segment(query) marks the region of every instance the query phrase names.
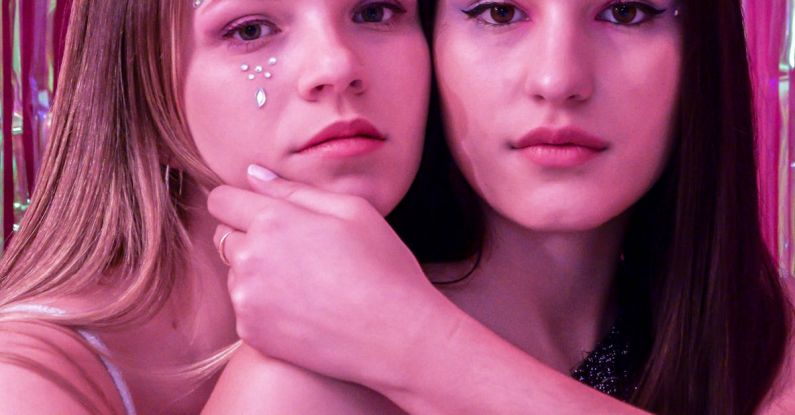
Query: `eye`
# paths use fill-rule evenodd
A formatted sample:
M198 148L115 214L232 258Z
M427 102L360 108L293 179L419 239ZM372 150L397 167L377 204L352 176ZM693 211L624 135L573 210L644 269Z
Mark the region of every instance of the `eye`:
M247 21L232 26L225 32L224 37L229 38L233 38L238 41L245 42L251 42L256 41L264 37L277 33L279 31L270 22L264 21Z
M397 4L382 2L377 3L371 3L360 6L353 12L353 21L357 23L367 23L386 24L391 22L397 14L402 14L406 12L406 10Z
M623 25L630 26L642 24L665 12L665 9L657 9L647 4L636 2L618 2L610 5L597 16L597 19L612 23L618 25Z
M504 3L491 2L479 4L468 10L462 10L471 18L475 18L486 24L496 26L506 26L521 21L527 20L527 14L512 4Z

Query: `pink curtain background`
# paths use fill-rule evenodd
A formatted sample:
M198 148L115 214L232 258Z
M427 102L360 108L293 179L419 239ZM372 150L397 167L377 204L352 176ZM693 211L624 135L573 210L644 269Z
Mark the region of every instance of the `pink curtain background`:
M781 263L782 268L791 275L795 274L793 259L793 181L795 133L795 114L791 110L795 94L790 93L790 81L794 65L792 53L793 0L746 0L744 4L752 74L754 80L757 115L761 199L763 227L768 244Z
M0 205L2 212L2 240L3 244L9 239L28 205L34 182L49 129L50 109L57 79L56 75L61 63L65 29L72 0L0 0L1 43L2 67L0 72L2 84L2 114L0 121L2 152L2 201Z
M72 0L0 0L2 23L2 114L0 121L2 129L2 201L3 241L7 241L27 206L49 125L49 111L61 61L65 26ZM789 81L795 58L790 58L793 0L746 0L744 5L758 112L758 129L762 218L765 236L772 251L778 258L783 269L793 275L793 171L795 167L795 120L789 108L794 104L795 94L789 94Z

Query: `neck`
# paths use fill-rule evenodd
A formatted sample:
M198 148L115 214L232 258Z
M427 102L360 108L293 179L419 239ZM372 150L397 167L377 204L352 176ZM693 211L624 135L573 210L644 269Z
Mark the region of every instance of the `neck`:
M151 373L184 368L207 358L236 341L234 314L226 283L228 268L222 264L212 240L217 222L207 212L205 194L197 189L193 191L187 190L185 201L188 213L187 230L190 238L189 267L184 274L177 276L179 280L163 308L150 320L139 326L112 333L101 333L104 339L112 351L131 358L137 370L125 373L125 377L136 399L136 405L141 412L168 410L181 413L198 412L208 398L217 377L212 377L198 386L191 381L157 381L152 379ZM174 396L184 397L175 401Z
M213 242L213 238L218 222L206 211L206 193L190 185L195 190L186 195L189 216L186 225L191 244L189 255L190 261L190 268L185 277L188 283L181 289L175 291L172 296L177 303L183 305L178 313L185 318L191 337L191 344L198 348L197 352L204 354L217 351L219 347L223 347L237 340L235 332L235 317L227 286L228 267L222 263Z
M567 372L583 358L583 354L593 349L612 324L616 314L613 284L625 223L624 218L618 218L595 229L584 231L550 232L530 230L501 216L497 212L487 210L487 228L490 232L479 266L467 281L444 290L450 299L497 333L540 360L561 371Z

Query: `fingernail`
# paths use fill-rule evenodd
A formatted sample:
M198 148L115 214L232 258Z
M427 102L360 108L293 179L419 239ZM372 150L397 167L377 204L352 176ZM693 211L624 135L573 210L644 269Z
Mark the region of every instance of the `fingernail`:
M255 164L251 164L248 168L248 174L252 177L258 180L265 182L269 182L278 177L276 174L265 168Z

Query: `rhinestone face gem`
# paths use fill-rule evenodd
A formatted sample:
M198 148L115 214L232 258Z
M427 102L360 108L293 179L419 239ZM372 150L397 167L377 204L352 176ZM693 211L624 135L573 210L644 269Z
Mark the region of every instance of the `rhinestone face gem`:
M249 70L249 65L247 64L242 64L241 67L240 67L243 72L244 70L244 72Z
M268 65L271 66L275 65L278 61L276 57L271 57L268 61Z
M258 108L260 108L264 107L267 102L267 96L265 90L262 88L257 89L256 98Z
M193 0L193 7L195 8L199 8L202 4L204 0Z
M249 74L248 77L249 80L253 80L255 79L255 75L253 74Z
M263 72L263 67L261 66L256 66L254 70L255 70L255 72L259 73Z
M264 74L265 78L269 79L272 78L272 73L270 72L265 72Z

